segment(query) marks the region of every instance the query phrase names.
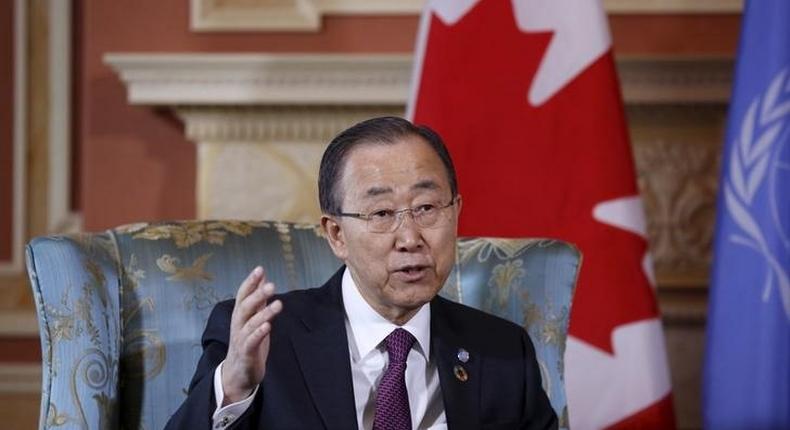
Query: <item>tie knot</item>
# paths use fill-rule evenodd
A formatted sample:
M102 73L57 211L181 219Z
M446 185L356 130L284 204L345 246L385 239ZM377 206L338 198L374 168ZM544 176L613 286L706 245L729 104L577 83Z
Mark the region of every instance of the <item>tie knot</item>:
M403 328L397 328L390 333L385 339L388 353L390 361L394 363L405 363L409 352L416 340L413 335Z

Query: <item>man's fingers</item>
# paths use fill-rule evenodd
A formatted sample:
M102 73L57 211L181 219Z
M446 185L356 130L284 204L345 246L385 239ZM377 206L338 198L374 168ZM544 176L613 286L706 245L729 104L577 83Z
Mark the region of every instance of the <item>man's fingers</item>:
M244 320L240 320L237 310L242 302L257 290L257 286L261 280L265 278L263 270L261 266L256 266L242 282L237 292L235 299L234 310L231 317L231 332L244 325Z
M271 323L267 321L261 325L255 328L245 339L243 346L243 351L245 355L255 354L260 346L261 342L270 334L272 327Z
M255 330L266 322L270 322L282 309L282 303L280 300L276 300L261 309L248 319L241 331L242 335L248 336Z
M260 309L266 306L266 302L274 295L274 285L271 283L265 283L248 296L240 303L236 304L236 312L238 313L238 317L241 324L245 324L248 319Z
M255 287L260 283L260 281L265 279L263 268L260 266L256 266L242 283L237 292L236 299L237 304L242 301L251 293L255 291Z
M266 306L266 302L274 295L274 285L271 283L266 283L257 288L240 302L236 303L232 318L234 326L239 328L243 327L254 314Z

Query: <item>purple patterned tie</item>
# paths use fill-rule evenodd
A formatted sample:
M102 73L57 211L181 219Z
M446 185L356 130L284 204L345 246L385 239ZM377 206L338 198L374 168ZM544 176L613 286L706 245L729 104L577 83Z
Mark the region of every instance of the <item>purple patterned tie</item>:
M406 358L416 339L409 332L401 328L397 328L385 338L389 360L389 364L379 384L376 400L375 416L373 426L373 430L411 430L410 408L405 381Z

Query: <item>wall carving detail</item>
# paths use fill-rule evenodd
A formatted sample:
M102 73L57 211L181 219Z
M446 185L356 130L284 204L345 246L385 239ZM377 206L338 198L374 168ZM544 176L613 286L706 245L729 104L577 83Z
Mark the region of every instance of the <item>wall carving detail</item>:
M677 103L728 102L730 94L730 84L732 80L732 60L724 58L709 58L703 61L696 59L665 59L658 61L651 61L635 58L617 59L618 72L624 99L631 104L654 104Z
M290 106L404 104L408 95L412 65L411 55L397 54L271 54L107 54L103 60L116 70L127 86L129 102L133 104L158 105L240 106L261 105Z
M127 86L129 102L133 104L175 106L234 106L238 107L261 106L363 106L390 105L402 107L409 97L412 68L412 54L315 54L311 55L273 54L130 54L110 53L103 60L114 69ZM727 58L675 59L616 58L616 62L624 99L627 104L725 103L729 100L733 61Z
M718 168L718 146L698 142L657 140L652 142L634 142L634 155L639 183L647 215L649 240L656 273L659 283L681 286L697 286L707 284L707 271L710 263L714 224Z
M285 106L281 107L267 106L253 106L241 109L236 107L177 107L177 114L186 125L185 132L188 139L195 142L308 142L327 143L339 131L355 123L373 116L395 115L402 116L404 112L403 106Z

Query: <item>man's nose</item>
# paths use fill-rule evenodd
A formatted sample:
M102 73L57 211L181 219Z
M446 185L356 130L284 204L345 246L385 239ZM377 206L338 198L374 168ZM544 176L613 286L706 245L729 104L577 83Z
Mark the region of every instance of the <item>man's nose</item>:
M401 218L398 226L395 231L396 241L396 246L398 250L407 251L411 251L422 247L423 243L421 227L417 224L411 211L405 211L401 213Z

